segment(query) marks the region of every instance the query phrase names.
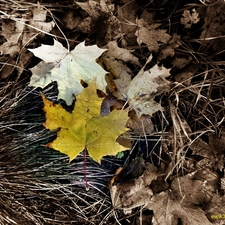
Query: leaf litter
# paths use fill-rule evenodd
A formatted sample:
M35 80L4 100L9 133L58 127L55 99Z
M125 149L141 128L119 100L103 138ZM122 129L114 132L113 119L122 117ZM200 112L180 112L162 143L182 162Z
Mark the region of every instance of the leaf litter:
M125 220L134 221L138 224L146 222L143 213L148 212L152 224L174 224L178 223L191 224L223 224L224 214L224 142L223 138L224 114L223 88L225 84L223 77L223 36L222 27L217 24L222 24L224 3L221 1L216 4L208 5L202 1L195 5L176 4L172 6L166 1L159 7L154 1L145 6L143 2L122 1L117 4L106 1L90 1L71 5L81 12L77 18L82 26L71 27L69 32L63 29L70 37L78 34L79 43L83 43L84 39L101 47L101 52L93 57L91 63L101 70L102 78L105 82L103 86L105 91L104 100L107 107L107 115L101 118L106 118L119 107L130 111L127 125L132 129L128 138L132 140L133 145L122 169L112 181L110 187L114 210L118 216L111 216L112 212L108 211L107 216L98 220L99 213L93 217L98 224L103 224L107 220L108 216L119 224L124 223L122 211L129 213ZM28 45L42 39L38 44L47 42L43 38L48 32L52 37L60 26L53 27L53 22L46 24L53 19L47 16L45 9L37 5L31 16L20 18L21 13L14 9L18 16L10 18L11 11L7 8L3 16L2 37L7 40L1 41L2 52L5 58L10 59L18 54L23 46L26 57L26 48L33 49L35 45ZM44 89L49 87L55 79L59 87L67 77L64 72L73 72L68 63L71 59L63 61L70 52L65 48L60 58L50 62L43 61L31 70L38 75L45 81L36 87ZM94 137L93 133L104 133L105 127L101 127L102 122L96 126L99 115L90 121L91 127L97 126L94 130L87 126L87 134L90 130L90 137ZM21 70L24 65L29 64L30 57L23 64L21 58L13 58L8 64L19 65ZM68 90L70 98L61 97L69 106L74 99L74 91ZM68 125L71 114L58 105L54 105L65 116ZM5 106L2 112L10 112L11 108L20 103L14 103L9 107L4 98L1 103ZM76 82L80 85L80 93L86 85L83 81L91 83L80 76ZM11 73L20 73L17 69L6 73L3 69L3 79L9 77ZM33 221L38 224L38 219L26 211L26 219L33 216ZM72 183L82 185L82 179L70 179ZM87 167L88 172L94 174L95 167ZM158 134L159 138L156 145L152 147L153 141ZM52 80L52 71L61 71ZM7 31L8 21L12 21L12 29ZM98 106L99 112L103 99L99 99L99 103L92 106ZM75 110L79 98L81 94L75 94L77 99L74 105ZM94 156L94 159L99 162L103 155ZM97 182L97 177L92 179L89 175L90 182ZM162 12L169 12L172 8L171 14L165 16ZM32 130L33 122L29 122L30 126L27 131ZM59 127L63 127L67 123L59 122ZM6 126L14 127L4 122L4 135ZM38 36L40 29L46 34ZM58 32L56 36L61 43L61 37ZM198 32L193 32L193 27L199 28ZM151 62L149 57L151 53L154 57ZM6 188L6 183L2 180L1 184ZM103 68L95 60L100 56L99 62ZM112 151L103 153L110 156ZM70 44L75 40L67 39ZM104 26L98 26L100 20ZM62 72L63 79L58 79ZM28 39L26 39L25 31L27 31ZM85 142L81 150L88 144ZM81 212L80 216L87 220ZM34 105L31 110L39 107ZM61 116L58 112L54 117ZM37 24L40 18L42 24ZM154 155L159 159L154 161ZM83 213L88 211L83 207ZM43 139L34 132L35 136ZM2 95L7 92L1 90ZM87 111L83 115L89 116ZM7 117L5 113L2 120ZM15 37L12 30L16 31ZM40 106L40 100L36 103ZM85 34L85 38L80 38ZM133 216L138 213L138 217ZM120 145L116 147L117 151Z

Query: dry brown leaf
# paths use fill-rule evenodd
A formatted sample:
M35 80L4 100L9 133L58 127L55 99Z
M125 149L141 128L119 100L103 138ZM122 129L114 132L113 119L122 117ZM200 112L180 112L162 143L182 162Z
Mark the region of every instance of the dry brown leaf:
M200 225L203 224L210 225L211 223L203 208L204 205L210 204L213 208L208 208L207 212L211 215L216 212L221 214L222 210L218 210L218 206L224 205L224 199L219 200L216 194L216 190L215 183L219 183L217 179L209 180L203 178L199 178L197 173L188 174L182 177L178 177L173 181L169 190L163 191L158 194L154 192L151 188L154 182L159 176L155 169L149 164L145 172L140 176L138 178L122 182L121 178L118 183L114 182L112 185L110 190L114 208L123 209L125 213L131 213L131 210L142 205L144 209L153 210L152 224L156 225L160 224L165 225L172 225L180 223L189 225L190 224ZM139 166L133 166L137 169Z
M84 33L91 33L92 31L93 26L93 22L91 17L86 17L86 18L82 20L80 24L78 26L78 30L82 31Z
M112 40L121 33L120 26L120 21L113 14L114 8L114 4L109 4L105 1L101 0L99 2L91 0L87 2L76 2L76 4L80 6L84 11L86 11L89 16L82 20L78 27L79 30L84 33L97 33L97 42L102 42L104 46L107 42Z
M122 48L118 47L118 45L116 41L112 41L108 43L106 47L108 48L108 51L105 52L103 56L106 58L108 58L116 60L121 60L126 63L129 62L136 65L141 66L141 65L138 58L132 54L133 50L129 50Z
M33 18L29 19L28 17L28 24L31 25L26 27L26 32L24 32L22 41L22 45L25 45L32 40L38 35L42 37L43 37L47 31L48 34L53 28L55 25L54 21L46 22L47 12L42 6L38 5L38 7L34 8L33 13ZM40 33L39 29L40 30L44 32L46 32L45 33ZM38 30L36 30L37 28Z
M214 195L211 201L207 206L206 210L206 214L208 218L212 223L214 225L224 225L225 214L224 210L225 204L225 198L224 194L223 196L216 194L218 195Z
M122 5L118 5L117 10L117 14L118 14L117 18L121 21L121 32L123 36L123 38L122 42L124 46L133 45L133 46L137 44L136 39L135 32L137 27L136 20L137 16L137 12L139 8L137 1L130 1Z
M45 10L40 6L39 6L33 9L33 16L28 18L26 18L27 14L23 17L20 19L16 19L12 18L12 20L9 20L3 21L2 26L2 30L1 35L3 35L7 41L0 46L1 55L2 54L8 54L12 56L13 56L18 53L21 49L21 47L25 45L30 41L36 37L40 32L40 30L44 32L50 32L54 26L55 24L53 21L49 22L45 22L46 20L47 11ZM26 22L28 25L30 26L26 26Z
M186 28L191 28L192 24L195 24L199 22L200 21L199 14L197 13L195 8L191 9L193 10L184 10L183 14L182 15L183 17L181 19L181 25L182 23L185 27Z
M198 69L199 66L196 64L190 63L189 65L182 69L179 73L175 74L174 78L176 82L177 82L184 84L185 86L189 86L191 85L191 81L194 75Z
M119 75L120 77L118 79L114 80L115 85L116 83L116 88L117 88L114 94L117 98L124 100L126 100L127 96L127 94L130 82L131 82L132 72L127 66L123 65L120 64L121 70L122 68L121 73ZM125 69L122 69L123 67Z
M202 167L206 169L214 169L215 171L218 169L223 172L224 164L223 157L225 152L224 148L225 142L225 131L223 130L221 131L221 135L220 139L217 135L213 134L209 134L209 145L200 138L196 139L191 145L190 147L194 154L204 157L201 161L200 160L197 165L200 169Z
M153 193L149 186L153 180L157 178L157 174L155 173L155 169L152 164L146 165L146 169L142 175L135 179L132 179L126 182L116 183L112 185L110 189L111 197L114 208L121 209L123 209L125 214L130 213L132 209L141 206L146 205L149 201L150 199L153 195ZM138 169L136 165L133 169L134 171Z
M215 194L215 190L213 186L205 180L201 180L195 179L196 174L192 173L185 176L176 178L171 185L171 189L153 196L149 202L148 206L146 208L153 211L153 225L156 224L169 225L178 224L179 219L182 224L193 224L197 225L206 224L208 225L211 224L207 218L203 210L202 206L210 202L212 198Z
M113 81L116 85L116 91L112 90L114 95L118 98L124 100L126 100L126 96L128 89L128 87L131 81L131 78L133 75L132 71L127 67L126 63L131 63L135 65L140 66L140 64L138 60L138 58L133 55L131 50L124 49L119 47L118 46L116 41L112 41L107 44L108 51L104 52L101 58L101 62L104 66L106 70L110 72L115 80Z
M179 69L185 68L183 67L187 65L191 62L192 58L191 57L187 58L183 57L175 57L175 58L172 62L173 65Z
M90 0L87 2L76 2L77 6L78 5L91 16L91 17L96 19L105 14L106 15L112 14L112 13L114 9L114 5L112 4L106 4L106 1L102 0L98 3L97 1Z
M200 39L202 39L203 45L208 46L209 42L211 47L212 45L212 49L216 51L221 51L222 48L223 50L225 45L224 38L225 37L217 38L220 36L224 36L225 32L225 22L224 24L225 16L224 12L225 10L225 6L224 1L217 1L216 4L211 4L211 5L207 7L206 15L208 15L204 17L204 24L202 28L202 32L200 36Z
M129 118L127 122L127 127L128 127L134 131L132 132L136 135L144 136L147 135L154 133L154 126L151 119L151 116L147 115L143 115L140 117L139 118L133 110L129 113Z
M202 224L206 225L210 225L213 223L210 223L206 216L204 211L197 207L190 207L182 206L179 201L176 200L176 195L175 195L169 191L165 191L153 196L146 207L147 209L152 210L153 210L153 217L152 224L155 225L170 225L179 224L180 220L182 224L187 225L202 225Z
M171 57L175 55L175 49L179 47L181 44L180 40L180 36L175 33L165 46L164 46L160 49L160 53L158 59L161 60L162 60L170 56Z
M15 60L11 58L8 58L2 66L1 64L0 74L0 78L4 78L2 79L6 78L14 71L16 64Z
M11 56L13 56L20 51L21 47L21 42L19 41L22 36L23 31L24 29L24 25L19 22L6 20L5 22L2 22L2 30L1 35L3 35L6 39L7 41L0 46L0 51L2 55L4 54L8 54Z
M190 146L190 147L193 152L193 154L202 156L208 158L210 158L210 149L207 143L202 140L201 138L197 138Z
M193 173L185 175L185 176L176 178L171 185L171 189L176 196L176 200L183 206L188 207L192 207L196 205L200 205L207 204L211 200L213 195L216 193L216 189L214 184L219 180L215 179L211 183L207 180L202 177L201 178L197 176L195 171Z
M77 28L77 27L82 21L82 20L81 16L75 14L77 13L73 11L69 11L63 18L63 24L65 27L66 28L70 30L72 30L76 28Z
M155 23L154 18L155 14L154 16L155 13L151 12L150 14L145 8L142 13L140 18L142 18L145 23L150 25L151 24Z
M171 36L165 32L167 31L162 29L157 29L160 25L161 24L156 24L148 25L142 18L138 20L138 24L139 28L135 33L135 34L137 37L137 41L140 46L143 43L145 43L150 51L152 52L153 51L157 52L159 49L159 43L163 43L166 44L171 38Z

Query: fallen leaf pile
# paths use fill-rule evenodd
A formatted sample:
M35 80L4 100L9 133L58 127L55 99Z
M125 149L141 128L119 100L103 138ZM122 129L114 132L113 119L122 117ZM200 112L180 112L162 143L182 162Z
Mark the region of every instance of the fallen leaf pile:
M159 95L168 91L170 86L170 82L164 78L170 77L170 69L168 69L163 66L154 65L151 69L145 71L145 67L152 59L152 55L150 55L144 66L140 70L136 76L132 80L133 73L126 65L127 62L130 62L134 64L139 65L137 58L133 56L131 51L120 49L115 43L111 43L107 46L109 47L108 51L104 53L102 57L107 70L109 70L115 79L113 81L116 86L116 90L112 92L117 97L128 102L131 109L134 109L139 117L145 114L152 116L156 112L163 109L158 103L154 101L154 98Z
M153 14L144 11L138 20L135 16L137 3L117 8L119 21L113 14L114 6L103 1L96 2L92 0L87 2L75 2L88 16L84 19L79 19L80 23L76 23L75 29L87 33L91 32L93 26L97 26L100 15L106 27L102 43L107 43L102 49L96 46L85 46L84 42L79 44L71 51L63 47L56 39L53 46L44 45L35 49L29 49L36 56L43 60L35 67L31 69L32 75L30 85L44 88L48 84L53 81L57 81L59 92L58 98L64 99L69 106L76 97L73 113L68 112L59 105L55 105L42 95L46 117L45 128L52 130L58 130L57 139L46 145L68 155L71 162L82 150L87 150L92 159L100 163L101 158L106 155L114 155L126 149L117 142L118 137L127 130L126 125L144 135L153 133L154 129L151 119L153 114L164 109L159 102L155 101L156 97L170 91L171 83L167 78L171 76L170 69L156 63L148 69L153 57L153 52L159 52L158 60L163 60L169 57L173 57L173 65L179 68L184 68L192 59L180 58L176 56L176 49L181 46L180 35L175 34L169 35L165 29L161 29L161 24L153 22ZM212 214L209 209L206 214L199 205L209 204L216 195L219 178L216 173L208 173L214 168L222 171L222 162L216 154L217 164L213 165L209 164L208 159L214 157L206 147L203 152L199 150L200 143L193 142L189 136L192 131L185 119L179 114L174 103L169 101L171 120L173 127L174 140L170 142L174 152L169 163L158 169L151 164L134 159L129 166L129 171L125 173L126 167L110 181L110 191L113 205L115 209L122 209L126 215L139 206L154 212L152 216L152 224L176 224L179 219L184 224L211 224L209 219ZM175 169L183 167L183 149L189 145L192 152L204 158L193 166L189 160L189 168L196 168L183 176L171 177L171 185L167 181ZM122 47L127 45L130 41L141 46L145 44L150 52L143 67L132 51ZM184 70L174 76L175 82L190 86L197 67L192 64L192 69ZM186 29L199 22L199 14L193 8L191 11L185 10L180 20ZM106 94L104 100L99 98L96 93L97 88ZM124 38L119 47L118 41L108 41L117 36ZM124 181L120 180L122 176L128 177L137 174L132 178ZM135 72L130 69L129 63L139 69ZM114 110L126 107L130 112L128 119L127 110ZM211 206L216 208L218 204L217 199ZM88 87L84 88L81 81L87 82ZM127 6L132 14L127 15ZM112 30L117 25L119 25L117 29ZM126 29L126 36L122 35ZM100 36L104 34L99 32Z
M103 162L102 158L107 155L114 156L121 152L126 156L123 167L119 168L109 184L113 210L118 210L121 221L125 218L127 223L162 225L187 224L214 224L223 225L225 216L225 175L224 167L225 163L224 98L225 94L224 63L225 5L224 1L202 0L198 2L170 1L138 1L122 0L114 1L106 0L68 1L71 7L67 12L68 6L54 4L56 12L46 5L24 3L27 7L23 14L19 11L19 1L15 1L18 5L11 11L10 7L6 7L5 11L1 11L1 36L0 40L1 64L0 72L1 84L11 79L10 74L18 75L18 81L23 83L22 73L26 72L25 82L29 82L28 90L42 89L41 96L43 101L46 120L43 124L45 128L58 133L56 139L46 145L68 156L71 163L82 151L87 152L95 164ZM49 100L44 94L52 82L58 89L57 104ZM0 2L0 6L7 5L5 0ZM73 107L72 112L65 109ZM105 220L105 215L99 211ZM107 222L102 219L102 224Z
M145 66L151 61L152 57L151 55L145 65L135 77L131 79L132 73L126 65L128 61L140 66L137 58L131 54L133 52L118 47L116 42L110 42L108 45L108 50L98 48L96 45L92 46L85 46L84 42L77 45L74 50L70 51L62 46L62 44L55 40L53 46L43 45L35 49L28 49L35 55L43 60L38 65L31 69L32 75L30 85L43 88L53 81L57 81L59 93L58 98L63 99L69 106L77 95L74 111L71 115L59 106L51 107L53 105L43 97L45 104L46 121L45 127L51 130L60 128L57 139L48 146L68 155L72 161L82 150L87 149L91 157L99 163L102 156L107 155L113 155L126 149L116 142L117 137L122 133L126 131L125 126L128 118L123 111L111 111L111 101L105 97L103 110L102 106L102 102L94 93L96 89L106 92L106 83L105 76L106 72L96 61L102 54L102 60L107 70L110 71L114 78L114 82L117 86L114 92L118 99L124 100L129 103L130 109L134 109L139 118L145 114L150 116L162 108L159 104L154 101L155 96L165 93L169 87L169 82L165 78L170 75L169 70L164 67L156 65L149 70L145 71ZM96 88L92 84L84 90L81 81L90 84L92 80L96 80ZM95 108L94 112L91 111Z

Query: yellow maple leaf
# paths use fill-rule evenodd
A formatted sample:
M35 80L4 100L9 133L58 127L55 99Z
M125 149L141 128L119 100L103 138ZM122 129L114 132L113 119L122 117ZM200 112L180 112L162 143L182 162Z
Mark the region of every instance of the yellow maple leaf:
M79 153L85 149L87 149L91 158L100 163L101 158L106 155L115 155L120 152L128 149L116 142L118 136L128 130L125 126L128 118L127 112L125 110L113 111L107 116L103 117L100 114L100 108L102 100L96 95L96 85L94 81L78 95L74 109L72 113L69 113L58 104L55 104L50 101L41 93L44 103L44 110L46 114L46 122L43 124L46 128L51 130L60 129L55 140L47 145L47 146L59 151L69 156L71 162Z

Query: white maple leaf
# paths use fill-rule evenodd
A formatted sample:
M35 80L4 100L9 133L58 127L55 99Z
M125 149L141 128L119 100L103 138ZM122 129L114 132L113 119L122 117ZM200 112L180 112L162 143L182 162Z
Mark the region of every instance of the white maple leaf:
M150 62L152 58L152 56L150 56L145 65L133 79L130 83L128 89L127 94L127 98L129 102L130 107L134 109L139 117L143 114L146 114L151 115L159 110L163 109L162 108L160 104L154 101L154 98L159 95L165 92L169 89L169 81L164 78L168 77L170 75L169 71L171 70L166 68L162 66L161 67L156 64L150 70L144 71L144 69L148 62Z
M74 95L78 95L84 89L80 82L82 80L87 83L90 83L95 77L96 83L98 89L104 92L106 87L105 74L107 73L100 65L96 63L96 59L107 49L101 49L96 46L98 45L89 46L85 46L84 42L77 45L74 50L70 51L64 48L62 44L55 40L53 46L47 45L43 45L35 49L29 49L35 56L41 59L46 63L54 63L54 68L46 74L35 74L35 71L38 71L39 64L32 70L34 79L31 76L30 86L41 87L43 88L46 84L53 81L57 81L58 85L59 93L59 98L64 99L69 106L72 103ZM49 80L47 83L45 79Z

